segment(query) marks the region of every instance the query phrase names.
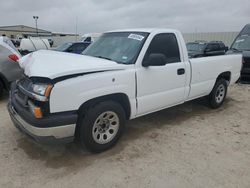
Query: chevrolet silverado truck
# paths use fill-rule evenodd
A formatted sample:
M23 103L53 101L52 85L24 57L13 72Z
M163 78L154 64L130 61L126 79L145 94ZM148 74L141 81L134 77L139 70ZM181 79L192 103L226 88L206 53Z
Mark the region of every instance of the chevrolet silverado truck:
M217 108L222 105L227 93L228 85L236 82L240 75L242 55L233 55L199 58L189 60L185 43L181 33L177 30L165 29L134 29L107 32L85 50L82 55L50 51L38 51L23 57L20 61L20 65L24 70L23 78L12 84L8 108L11 119L16 127L37 141L42 143L61 142L72 142L76 137L85 148L93 152L100 152L108 149L115 145L123 133L126 120L132 119L198 98L206 96L212 108Z

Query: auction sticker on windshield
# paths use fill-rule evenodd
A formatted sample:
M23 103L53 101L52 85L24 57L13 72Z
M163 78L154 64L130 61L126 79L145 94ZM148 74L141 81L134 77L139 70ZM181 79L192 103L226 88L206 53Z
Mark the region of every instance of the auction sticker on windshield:
M246 41L244 40L246 39L241 39L239 40L238 40L234 43L238 43Z
M144 39L144 36L136 34L130 34L128 37L128 38L136 40L141 41Z

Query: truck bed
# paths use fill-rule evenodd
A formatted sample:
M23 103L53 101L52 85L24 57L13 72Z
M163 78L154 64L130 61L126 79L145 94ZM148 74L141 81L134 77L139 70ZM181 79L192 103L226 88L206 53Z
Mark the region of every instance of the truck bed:
M241 66L238 62L242 61L242 55L224 55L220 56L206 57L190 59L191 67L191 72L190 91L188 99L189 100L199 97L199 96L208 95L211 91L218 75L223 72L227 72L231 73L230 80L230 84L235 83L238 79L240 75Z

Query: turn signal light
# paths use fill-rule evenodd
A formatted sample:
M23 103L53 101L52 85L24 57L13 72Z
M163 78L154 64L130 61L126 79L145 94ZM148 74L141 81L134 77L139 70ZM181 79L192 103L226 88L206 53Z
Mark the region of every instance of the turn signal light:
M48 86L45 91L45 96L48 97L50 96L50 93L53 87L52 85L48 85Z
M32 110L34 110L34 116L38 119L39 119L43 117L41 108L37 107L36 107Z
M43 114L41 108L36 106L30 101L28 101L28 103L30 110L33 114L35 117L35 118L39 119L43 117Z

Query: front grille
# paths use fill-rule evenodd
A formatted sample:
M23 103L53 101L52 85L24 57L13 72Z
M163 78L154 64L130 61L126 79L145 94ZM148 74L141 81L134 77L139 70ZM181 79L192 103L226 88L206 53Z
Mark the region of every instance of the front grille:
M14 93L15 93L15 97L18 103L24 107L27 107L28 103L28 99L29 99L27 94L23 91L23 89L27 90L31 87L32 83L30 79L26 77L24 77L18 81L17 82L16 89Z
M19 85L27 90L29 90L32 84L32 81L27 77L23 77L23 78L19 80L17 85L19 86Z
M23 93L19 90L18 89L16 93L18 96L19 97L24 99L25 98L25 94Z

